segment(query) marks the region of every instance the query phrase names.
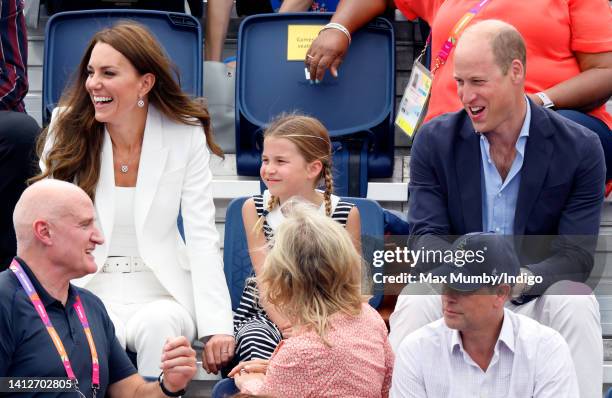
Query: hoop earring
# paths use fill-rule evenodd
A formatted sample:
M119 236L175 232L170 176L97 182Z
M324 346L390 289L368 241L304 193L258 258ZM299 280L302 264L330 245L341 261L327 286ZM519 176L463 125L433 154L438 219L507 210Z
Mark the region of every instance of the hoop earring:
M138 102L137 100L137 105L139 108L143 108L145 104L143 99L141 98L139 98Z

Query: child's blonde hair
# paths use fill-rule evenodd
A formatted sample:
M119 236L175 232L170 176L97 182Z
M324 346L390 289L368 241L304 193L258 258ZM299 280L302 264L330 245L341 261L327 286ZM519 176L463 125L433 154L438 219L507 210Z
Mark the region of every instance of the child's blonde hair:
M332 159L332 144L327 130L320 121L312 117L297 113L281 114L270 123L264 134L264 142L266 138L283 138L288 140L295 144L301 156L309 163L317 160L321 161L323 167L317 181L323 178L325 185L323 196L324 196L325 209L327 216L331 216L332 210L331 196L333 192ZM271 196L264 210L266 214L272 210L280 203L279 199L275 196ZM263 220L265 216L261 216L255 226L255 230L260 230L263 225Z
M313 329L320 335L324 343L328 344L325 338L331 316L336 313L355 315L360 314L363 297L361 293L362 259L356 250L349 234L342 225L332 219L321 214L311 205L299 201L294 200L282 205L288 207L287 218L278 228L273 239L273 245L265 260L259 280L264 300L278 307L280 311L288 317L294 325Z

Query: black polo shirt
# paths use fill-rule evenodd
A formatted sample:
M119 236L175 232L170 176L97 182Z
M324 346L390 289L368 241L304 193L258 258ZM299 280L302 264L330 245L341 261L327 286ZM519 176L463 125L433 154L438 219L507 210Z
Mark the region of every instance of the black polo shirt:
M96 396L104 397L108 386L137 372L116 338L114 327L100 299L86 290L70 285L66 306L52 297L46 292L23 260L17 259L30 279L44 306L52 323L61 339L66 350L81 390L87 398L92 396L91 386L92 364L89 346L82 326L73 305L76 299L76 294L80 295L93 336L100 363L100 389ZM13 272L9 269L0 273L0 377L67 377L65 369L54 344L42 321ZM76 392L35 393L1 394L0 396L12 396L16 398L39 397L77 397Z

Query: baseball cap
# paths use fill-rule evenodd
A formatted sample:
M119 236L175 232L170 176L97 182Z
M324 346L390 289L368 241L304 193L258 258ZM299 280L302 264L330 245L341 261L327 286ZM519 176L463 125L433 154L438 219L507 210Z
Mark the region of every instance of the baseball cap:
M520 271L520 263L514 248L513 236L481 232L463 235L457 239L444 257L445 261L443 265L431 271L435 279L455 290L466 292L474 291L485 285L508 283L508 276L517 276Z

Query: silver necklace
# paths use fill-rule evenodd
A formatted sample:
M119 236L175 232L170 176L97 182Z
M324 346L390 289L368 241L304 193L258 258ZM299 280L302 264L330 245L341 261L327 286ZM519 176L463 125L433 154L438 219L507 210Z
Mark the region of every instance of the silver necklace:
M128 158L126 163L119 162L120 164L120 171L124 174L128 173L129 169L129 165L132 159Z
M124 163L120 161L118 161L120 168L121 173L125 174L128 173L130 164L133 158L128 155L128 157L127 162Z

